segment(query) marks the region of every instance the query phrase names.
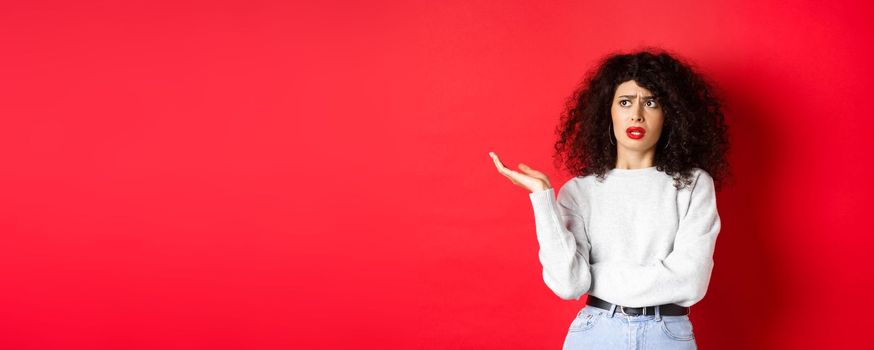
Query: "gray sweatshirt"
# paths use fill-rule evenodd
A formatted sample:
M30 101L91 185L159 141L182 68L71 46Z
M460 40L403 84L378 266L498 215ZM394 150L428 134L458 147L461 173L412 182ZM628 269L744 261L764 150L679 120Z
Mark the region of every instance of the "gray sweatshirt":
M673 185L673 178L653 167L637 169L611 169L603 183L591 175L572 178L562 185L556 198L553 188L529 193L534 210L536 233L545 284L563 300L577 300L586 293L622 306L637 307L674 303L684 306L691 306L703 298L707 290L713 266L713 255L720 226L713 179L706 171L695 167L693 185L678 191Z

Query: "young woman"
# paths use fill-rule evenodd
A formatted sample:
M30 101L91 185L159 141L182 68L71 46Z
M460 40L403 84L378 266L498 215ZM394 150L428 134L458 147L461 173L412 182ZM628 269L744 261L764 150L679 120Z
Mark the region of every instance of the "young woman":
M570 325L563 349L698 349L689 316L691 306L703 299L709 285L716 239L721 227L715 195L730 172L727 162L728 136L723 114L710 84L687 64L668 53L658 50L645 50L636 53L608 55L590 72L569 100L557 131L559 138L555 146L555 156L575 177L563 184L556 195L546 175L524 164L518 164L521 172L506 168L493 151L489 153L500 173L528 191L534 211L536 231L545 284L561 299L576 300L588 293L587 302Z

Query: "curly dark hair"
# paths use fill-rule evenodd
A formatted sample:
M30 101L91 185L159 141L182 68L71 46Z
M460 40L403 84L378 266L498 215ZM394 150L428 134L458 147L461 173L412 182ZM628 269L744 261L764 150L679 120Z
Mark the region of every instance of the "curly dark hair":
M727 155L729 149L728 130L721 107L721 101L715 96L714 85L701 75L694 71L691 65L662 49L646 48L634 53L612 53L601 58L597 65L587 72L581 84L567 100L555 133L560 137L554 146L556 167L561 167L562 162L572 175L581 176L596 174L598 180L603 181L608 171L614 168L617 158L617 149L614 137L608 128L612 125L611 108L617 86L630 80L651 91L663 108L664 118L662 133L657 143L653 166L674 178L674 185L678 190L691 185L694 168L704 169L714 180L716 191L720 190L725 180L730 174Z

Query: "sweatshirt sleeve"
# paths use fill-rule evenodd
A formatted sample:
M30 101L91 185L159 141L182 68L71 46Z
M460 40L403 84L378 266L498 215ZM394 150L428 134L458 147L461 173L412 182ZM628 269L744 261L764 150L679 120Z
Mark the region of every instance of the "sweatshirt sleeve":
M610 296L613 303L630 307L638 307L674 303L688 307L702 300L708 287L713 266L713 255L716 241L721 225L717 210L715 192L713 179L705 171L700 171L690 195L690 203L686 213L680 221L672 252L665 258L651 264L644 265L622 261L598 261L591 266L593 278L591 294ZM642 305L641 300L649 300L648 305Z
M543 268L542 275L545 283L556 295L565 300L578 300L584 294L588 292L591 284L591 274L589 266L589 257L590 245L583 220L579 213L573 197L566 183L559 191L557 200L553 188L535 192L529 193L534 210L536 234L539 245L539 260Z

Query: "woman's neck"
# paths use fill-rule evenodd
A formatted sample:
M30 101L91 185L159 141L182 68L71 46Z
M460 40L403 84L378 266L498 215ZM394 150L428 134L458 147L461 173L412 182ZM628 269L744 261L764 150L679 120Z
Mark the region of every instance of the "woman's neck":
M617 160L614 168L623 169L635 169L648 168L654 166L654 152L637 153L627 152L629 153L621 152L621 148L617 155Z

